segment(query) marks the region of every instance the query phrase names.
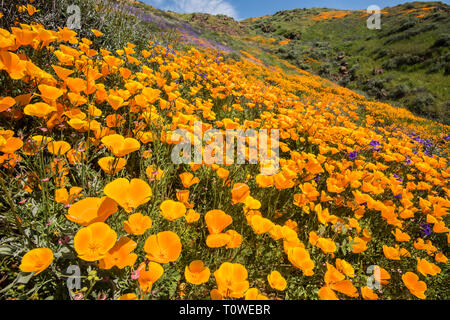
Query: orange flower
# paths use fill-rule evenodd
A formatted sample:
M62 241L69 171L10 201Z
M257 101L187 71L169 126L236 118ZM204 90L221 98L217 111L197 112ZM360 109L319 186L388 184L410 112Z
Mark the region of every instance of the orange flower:
M51 153L58 156L63 155L68 152L71 148L70 144L64 141L52 141L47 144L47 150Z
M140 145L139 141L133 138L125 138L122 136L117 134L113 134L102 138L101 140L104 145L117 157L123 157L128 154L133 152L139 150L141 145Z
M270 220L261 216L257 215L253 215L251 219L251 226L255 233L258 234L263 234L270 231L274 226L274 223Z
M135 295L137 294L131 293L127 293L129 294L125 294L119 297L117 300L139 300L137 296Z
M367 242L362 239L363 238L357 237L356 236L353 240L350 236L349 239L351 241L350 244L352 248L353 253L360 253L366 250L367 250Z
M224 233L230 236L230 240L229 241L226 245L226 248L231 249L240 247L240 246L242 243L242 237L239 233L234 230L230 230L232 229L228 230Z
M93 223L98 222L104 222L107 218L118 210L117 205L115 201L105 196L106 197L99 198L89 197L77 202L70 207L67 215L66 213L66 218L71 221L79 224L83 226L87 226Z
M108 251L104 258L99 261L99 267L102 269L110 269L116 265L120 270L128 266L132 267L137 259L137 255L134 253L130 253L137 247L137 243L127 237L121 237L114 247Z
M87 261L94 261L102 259L115 244L116 242L117 236L116 232L103 222L96 222L80 229L76 234L74 238L74 247L80 259Z
M210 270L209 268L205 266L203 262L199 260L194 260L196 261L192 261L189 265L185 267L185 275L186 281L190 283L195 285L199 285L208 282L210 275Z
M421 281L419 281L419 277L414 273L410 272L408 272L403 275L402 276L402 281L412 294L421 299L426 299L426 297L424 293L427 289L427 286L425 282Z
M150 217L142 215L142 214L138 212L138 213L131 214L128 219L128 220L123 222L124 228L127 233L137 235L143 235L146 231L152 227L152 221Z
M269 298L265 296L256 288L251 288L247 290L245 294L245 300L269 300Z
M399 247L391 247L384 245L383 246L383 252L386 258L393 260L400 260L400 252L398 248Z
M339 300L339 299L333 290L327 285L326 285L319 289L318 294L319 298L322 300Z
M163 275L164 271L163 267L159 264L151 261L147 264L143 263L139 266L137 270L139 274L138 281L141 289L144 293L148 293L152 288L153 284Z
M2 112L8 109L16 104L16 100L14 98L10 97L0 97L0 112Z
M267 188L273 186L273 177L271 176L266 175L258 174L255 179L256 179L256 182L260 188Z
M417 271L421 273L421 274L425 276L430 275L434 276L435 275L439 274L441 272L441 268L440 268L436 265L433 263L426 261L428 260L417 258Z
M150 181L156 180L159 181L164 175L164 171L160 168L157 169L159 170L155 170L152 165L151 165L147 167L145 172Z
M320 248L321 249L323 253L327 254L329 253L333 253L337 251L336 245L332 239L330 238L319 238L317 241L316 246Z
M398 228L396 228L394 233L394 230L392 233L395 237L396 241L400 241L398 242L405 241L409 241L411 238L407 233L403 232Z
M48 267L52 262L54 258L52 250L48 248L38 248L28 251L22 258L21 263L19 267L22 272L34 272L34 276L40 273Z
M232 223L232 217L221 210L210 210L212 211L208 211L205 215L205 221L207 225L210 234L217 234L221 233L224 229Z
M244 203L246 198L250 195L250 191L249 186L243 183L235 183L232 190L232 203L235 204L240 203Z
M189 209L186 214L185 217L185 219L188 224L193 223L199 220L200 216L200 214L194 210L193 209Z
M344 273L346 276L351 277L355 277L355 273L354 269L351 264L344 260L342 260L338 258L337 260L336 258L336 267L339 271Z
M24 114L41 118L45 118L51 113L57 111L56 108L47 104L42 102L37 102L39 103L32 104L28 104L24 109Z
M242 298L249 287L249 282L247 281L248 273L246 269L242 264L236 263L224 262L214 273L219 292L222 296L227 297L238 298Z
M194 177L194 176L192 173L186 172L179 175L180 178L184 187L187 188L188 188L193 185L199 183L199 181L200 181L198 177Z
M180 239L177 234L171 231L166 231L158 233L157 235L151 235L145 242L144 246L144 250L147 254L146 256L149 260L154 261L161 263L166 263L176 261L180 255L182 248Z
M124 178L118 178L105 186L104 193L109 197L116 201L126 212L130 212L134 209L145 203L147 203L152 195L152 191L149 185L144 181L140 179L133 179L130 181Z
M190 192L189 190L181 190L177 192L176 196L178 200L184 204L187 209L190 209L194 207L194 204L190 204L189 202L189 198Z
M268 276L267 278L270 286L274 289L279 291L283 291L286 289L287 283L286 281L278 271L272 271Z
M229 234L225 233L217 233L213 234L209 234L207 237L206 242L207 246L211 248L215 248L222 247L226 245L230 242L231 238L231 236Z
M108 157L104 157L100 159L99 158L98 163L102 170L106 172L108 174L113 175L121 171L125 166L127 162L125 159L121 158Z
M186 208L184 204L180 202L171 200L166 200L161 203L160 207L161 211L160 210L161 215L165 218L170 221L173 221L180 218L185 216L186 210Z
M378 295L371 289L366 286L361 288L361 293L364 300L378 300Z
M61 203L67 205L73 203L74 200L79 197L83 195L81 194L82 188L78 187L77 187L71 187L69 191L69 193L66 188L62 188L55 190L55 200L57 203Z
M314 263L311 259L309 253L306 249L298 246L294 246L296 247L289 248L288 251L288 259L295 268L301 269L305 276L311 276L315 273L313 271L314 267Z

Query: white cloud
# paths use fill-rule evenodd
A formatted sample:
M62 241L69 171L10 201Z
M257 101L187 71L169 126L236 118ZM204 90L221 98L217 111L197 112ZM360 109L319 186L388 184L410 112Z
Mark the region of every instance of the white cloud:
M236 10L228 1L220 0L149 0L148 2L153 5L163 10L169 10L177 12L190 13L196 12L209 13L215 15L219 14L223 14L237 19L238 15Z

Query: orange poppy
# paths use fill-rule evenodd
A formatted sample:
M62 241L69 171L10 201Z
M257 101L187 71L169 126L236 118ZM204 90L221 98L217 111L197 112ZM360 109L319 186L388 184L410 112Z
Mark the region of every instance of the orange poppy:
M102 138L101 140L104 145L117 157L123 157L128 154L133 152L139 150L141 145L140 145L139 141L133 138L125 138L118 134L113 134Z
M430 275L434 276L435 275L439 274L441 272L441 268L436 265L433 263L426 261L428 260L417 258L417 271L421 273L421 274L425 276Z
M205 221L207 225L210 234L218 234L222 232L225 228L231 224L233 220L232 217L221 210L210 210L212 211L208 211L205 215Z
M141 289L144 293L148 293L152 288L153 284L163 275L164 271L163 267L159 264L152 261L147 264L143 263L139 266L137 270L139 274L138 281Z
M199 285L208 282L210 275L210 269L204 265L204 263L200 260L194 260L196 261L192 261L189 265L185 267L185 275L186 281L190 283L195 285Z
M207 246L211 248L215 248L222 247L226 245L230 242L231 238L232 237L228 234L224 233L217 233L213 234L209 234L207 237L206 242Z
M365 300L378 300L378 296L373 290L366 286L364 287L362 287L361 290L362 298Z
M151 235L145 242L144 246L144 250L147 254L146 256L149 260L154 261L161 263L166 263L176 261L181 254L182 246L179 236L175 233L171 231L166 231L158 233L157 235Z
M130 181L124 178L118 178L105 186L104 193L109 197L117 202L126 212L130 212L134 209L138 208L141 204L147 203L152 195L152 191L149 185L144 181L140 179L133 179Z
M247 184L241 183L237 183L233 185L232 194L232 203L235 204L240 203L244 203L246 198L250 195L250 190Z
M200 216L200 214L194 210L193 209L189 209L185 215L185 219L188 224L194 223L195 222L199 220Z
M101 198L88 197L73 204L69 209L66 218L71 221L79 224L83 226L87 226L93 223L98 222L104 222L110 216L118 210L117 205L115 201L105 196Z
M116 232L103 222L96 222L80 229L76 234L74 238L74 247L80 259L87 261L94 261L102 259L115 244L116 242L117 236Z
M272 271L268 276L267 278L270 286L274 289L279 291L283 291L285 290L287 286L287 282L286 281L278 271Z
M121 158L107 157L103 157L97 161L102 170L106 172L108 174L113 175L123 170L128 160Z
M228 230L224 233L230 236L230 239L226 245L226 248L231 249L240 247L240 246L242 243L242 237L239 233L234 230L230 230L232 229Z
M136 261L137 257L137 254L131 252L137 247L137 243L125 236L120 238L118 242L108 252L103 259L99 260L99 267L102 269L110 269L116 265L120 270L128 266L132 267Z
M50 113L58 111L55 107L51 106L46 103L42 102L37 102L39 103L32 104L28 104L24 109L24 114L41 118L46 118Z
M262 294L261 293L257 288L249 288L245 293L245 300L269 300L269 298Z
M427 289L427 286L425 282L421 281L419 281L419 277L414 273L410 272L406 272L406 273L402 275L402 281L412 294L421 299L426 299L426 297L424 293Z
M161 203L160 208L160 212L163 217L170 221L173 221L180 218L185 216L186 210L186 209L185 205L181 202L170 200L166 200Z
M34 272L34 276L38 274L45 270L52 262L54 258L52 250L48 248L37 248L29 251L22 257L21 263L19 267L22 272Z
M184 187L187 188L188 188L193 185L199 183L199 181L200 181L198 177L194 177L193 173L185 172L179 175L179 176L181 180Z
M247 281L248 273L246 269L242 264L236 263L224 262L214 273L219 292L223 297L242 298L249 287L249 282Z
M70 144L64 141L52 141L47 144L47 150L51 153L58 156L63 155L68 152L71 148Z
M258 234L263 234L269 232L274 227L274 223L270 220L261 216L257 215L253 215L251 219L251 226L255 233Z
M152 221L150 217L142 215L142 214L138 212L138 213L131 214L128 219L128 220L123 222L124 229L127 233L137 235L143 235L146 231L152 227Z
M314 267L314 263L311 259L309 253L306 249L298 246L296 246L289 249L288 250L288 259L294 267L295 267L301 270L305 276L311 276L315 273L313 271Z

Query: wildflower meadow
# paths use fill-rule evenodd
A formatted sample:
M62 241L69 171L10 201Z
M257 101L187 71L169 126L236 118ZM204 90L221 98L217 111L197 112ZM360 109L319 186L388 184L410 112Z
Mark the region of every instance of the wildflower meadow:
M107 18L101 26L93 16L81 21L81 29L43 23L44 1L6 1L0 20L0 299L147 300L412 300L449 298L448 260L450 191L449 176L450 126L416 116L406 110L373 100L284 62L289 68L267 65L250 54L237 60L222 50L189 40L190 33L140 34L136 44L110 26ZM70 3L62 0L57 6Z

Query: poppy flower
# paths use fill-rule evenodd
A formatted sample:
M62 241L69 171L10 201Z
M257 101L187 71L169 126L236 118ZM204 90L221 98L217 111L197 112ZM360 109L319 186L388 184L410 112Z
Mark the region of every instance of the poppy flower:
M138 300L138 296L137 298L136 294L132 293L128 293L126 294L125 294L119 297L117 300Z
M242 298L249 287L249 282L247 281L248 273L246 269L242 264L236 263L224 262L214 273L219 292L223 297Z
M383 246L383 252L386 258L393 260L400 260L400 252L398 248L399 247L391 247L384 245Z
M139 276L138 281L141 289L144 293L148 293L152 288L153 284L163 275L164 271L163 267L159 264L151 261L147 264L143 262L138 268Z
M233 220L232 217L221 210L210 210L212 211L208 211L205 215L205 221L207 225L210 234L218 234L222 232L225 228L231 224Z
M199 220L200 216L200 214L194 210L193 209L189 209L185 215L185 219L188 224L194 223L195 222Z
M257 215L254 215L251 219L251 226L255 233L258 234L263 234L270 231L274 226L274 223L270 220L261 216Z
M58 156L63 155L68 152L71 148L70 144L64 141L52 141L47 144L47 150L51 153Z
M176 196L178 200L184 204L187 209L190 209L194 207L194 204L190 204L189 202L189 198L190 192L189 190L181 190L177 192Z
M184 188L188 188L193 185L199 183L199 181L200 181L198 177L194 177L194 176L192 173L186 172L179 175L180 178L184 187Z
M141 235L145 233L146 231L152 227L152 221L150 217L142 215L142 214L138 212L138 213L131 214L128 219L128 220L123 222L124 229L127 233L137 235Z
M199 285L208 282L210 275L210 269L204 265L204 263L200 260L194 260L196 261L192 261L189 265L185 267L185 275L186 281L190 283L195 285Z
M262 294L261 293L258 288L249 288L245 293L245 300L254 300L252 301L259 300L269 300L269 298Z
M419 277L414 273L410 272L406 272L406 273L402 275L402 281L412 294L421 299L426 299L426 297L424 293L427 289L427 286L425 282L421 281L419 281Z
M361 290L362 298L365 300L378 300L378 296L373 290L366 286L364 287L362 287Z
M286 289L287 283L286 281L278 271L272 271L268 276L267 278L270 286L274 289L279 291L283 291Z
M101 198L88 197L73 204L69 209L66 218L71 221L79 224L83 226L87 226L93 223L98 222L104 222L110 216L118 210L117 205L115 201L105 196Z
M37 102L39 103L32 104L28 104L24 109L24 114L41 118L47 118L50 113L58 111L55 107L51 106L46 103L42 102Z
M207 246L211 248L215 248L222 247L226 245L230 242L231 238L232 237L228 234L224 233L217 233L213 234L209 234L207 237L206 242Z
M311 276L315 273L313 272L314 266L314 262L310 257L309 252L304 248L297 246L293 247L288 250L288 259L294 267L295 267L301 270L305 276Z
M114 200L128 213L137 208L141 205L148 202L152 195L152 191L149 185L144 181L140 179L133 179L130 181L124 178L118 178L105 186L104 193L109 197Z
M182 246L179 236L175 233L171 231L165 231L159 233L156 235L151 235L145 242L144 246L144 250L147 254L146 256L149 260L161 263L166 263L176 261L181 254Z
M87 261L94 261L102 259L115 244L116 242L117 236L116 232L109 227L105 222L96 222L80 229L76 234L74 238L74 247L80 259Z
M160 212L163 217L169 221L173 221L180 218L185 216L186 210L186 209L185 205L181 202L170 200L166 200L161 203L160 208Z
M138 140L131 138L125 138L122 136L117 134L113 134L102 138L101 140L104 145L117 157L123 157L128 154L133 152L139 150L141 146Z
M41 85L39 85L38 88L41 93L43 98L47 100L44 101L50 100L48 101L56 101L59 97L63 95L63 91L61 89L43 84Z
M336 268L341 272L345 274L346 276L351 277L355 277L355 273L354 269L351 264L344 260L342 260L338 258L337 260L336 258Z
M164 171L160 168L159 167L156 171L152 165L151 165L147 167L145 171L147 176L149 180L154 181L152 180L157 180L157 181L161 180L164 175Z
M228 230L224 233L230 236L230 239L226 245L227 250L228 249L239 248L242 243L242 237L239 233L234 230L230 230L232 229Z
M319 238L317 241L316 246L320 248L321 249L323 253L327 254L336 252L337 248L335 243L334 242L331 238Z
M352 247L352 252L355 253L360 253L368 249L366 240L365 242L362 238L358 237L355 237L353 240L350 236L349 238L350 242L350 246Z
M250 195L250 190L247 184L242 183L238 183L234 185L232 191L232 203L235 204L240 203L244 203L246 198Z
M55 201L66 205L73 203L74 200L82 195L81 193L82 189L83 188L77 187L71 187L69 191L69 193L66 188L62 188L55 190Z
M441 268L440 268L436 265L433 263L426 261L428 260L417 258L417 271L421 273L421 274L425 276L430 275L434 276L435 275L439 274L441 272Z
M103 157L97 161L102 170L106 172L108 174L113 175L123 170L128 160L121 158L107 157Z
M40 273L48 267L52 262L54 258L52 250L48 248L38 248L28 251L22 258L21 263L19 267L22 272L34 272L34 276Z
M6 97L4 98L0 97L0 112L6 111L8 109L16 104L16 100L14 98L10 97Z
M127 237L121 237L117 243L108 252L103 259L99 260L99 267L102 269L110 269L116 265L120 270L128 266L132 267L137 259L137 255L131 252L137 247L137 243Z
M322 300L339 300L339 299L334 291L327 285L326 285L319 289L318 294L319 298Z

